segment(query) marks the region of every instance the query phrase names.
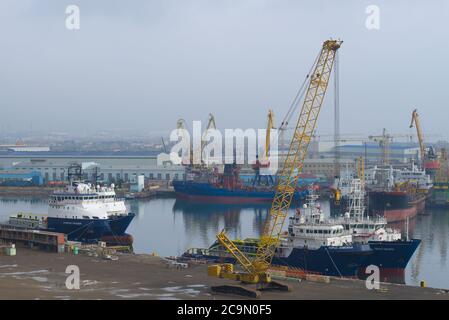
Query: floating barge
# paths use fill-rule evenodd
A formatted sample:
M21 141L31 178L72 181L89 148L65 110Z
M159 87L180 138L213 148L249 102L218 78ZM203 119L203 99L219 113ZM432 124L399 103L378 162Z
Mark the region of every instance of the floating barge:
M59 252L64 252L65 240L65 235L62 233L58 233L46 231L15 228L8 225L0 225L0 239L5 241L14 243L21 242L30 245L35 246L42 247L50 251Z

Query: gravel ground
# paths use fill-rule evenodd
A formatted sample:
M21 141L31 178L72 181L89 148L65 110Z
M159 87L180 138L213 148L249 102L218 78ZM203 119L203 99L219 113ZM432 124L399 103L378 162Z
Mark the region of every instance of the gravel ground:
M195 265L186 269L180 269L169 268L163 259L147 255L120 254L117 261L104 260L87 256L51 253L18 247L16 257L0 256L0 299L158 299L235 299L240 297L216 295L210 294L210 285L230 283L235 284L232 280L219 279L207 276L206 265ZM293 286L293 292L263 292L263 299L449 299L449 293L444 290L426 288L412 287L401 285L381 284L381 290L367 290L363 281L332 279L329 284L306 281L289 283ZM80 273L80 290L67 290L65 283L68 276L65 272L68 265L75 265L79 267Z

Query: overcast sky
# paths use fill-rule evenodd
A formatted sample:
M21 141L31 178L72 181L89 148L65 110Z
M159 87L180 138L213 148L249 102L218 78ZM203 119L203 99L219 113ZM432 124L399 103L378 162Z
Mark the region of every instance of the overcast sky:
M274 110L278 124L319 51L322 41L330 37L344 39L340 54L340 79L341 133L373 134L385 128L395 133L407 133L412 109L418 107L426 135L448 136L449 110L449 0L420 1L374 1L214 0L157 0L120 0L0 0L0 125L3 130L49 130L88 131L100 128L134 129L150 131L168 131L175 127L178 118L206 121L208 112L214 113L219 128L256 128L265 126L268 107ZM332 91L330 87L318 126L321 133L333 133ZM77 4L81 12L80 31L71 31L65 28L65 9L68 4ZM366 7L373 4L380 8L380 30L369 30L365 27Z

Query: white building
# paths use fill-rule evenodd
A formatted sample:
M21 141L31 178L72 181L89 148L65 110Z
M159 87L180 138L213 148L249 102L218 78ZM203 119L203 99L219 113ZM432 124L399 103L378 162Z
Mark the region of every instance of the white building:
M45 182L54 181L63 181L67 180L67 170L71 163L80 163L93 162L99 165L95 170L95 166L91 166L83 172L86 179L91 179L95 172L100 180L107 182L115 182L120 181L129 182L135 176L142 175L151 180L170 180L183 178L184 170L183 166L170 165L169 161L162 165L157 165L157 156L149 155L104 155L83 156L43 152L42 154L36 155L19 154L17 153L0 155L0 169L36 171L41 172Z

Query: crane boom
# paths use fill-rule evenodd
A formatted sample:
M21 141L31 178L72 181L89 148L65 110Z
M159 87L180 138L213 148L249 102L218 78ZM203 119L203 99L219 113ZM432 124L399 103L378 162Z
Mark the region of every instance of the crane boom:
M268 159L269 155L270 144L271 140L271 130L274 129L275 129L274 124L274 114L272 110L270 109L268 112L267 129L266 133L265 150L265 158Z
M209 113L207 126L201 138L201 142L200 149L199 153L201 157L201 161L204 165L203 152L206 145L206 140L208 132L212 129L216 129L216 124L215 119L212 113Z
M410 124L410 128L412 128L414 124L415 125L417 132L418 139L420 151L420 158L422 167L424 168L425 156L425 147L423 134L420 122L418 113L416 108L412 113L411 123Z
M279 244L283 226L297 185L298 178L303 166L309 144L313 136L317 121L328 85L337 50L340 48L342 42L335 40L327 40L323 44L319 57L313 69L304 100L285 161L278 174L278 182L275 195L263 233L260 238L260 242L257 251L256 256L252 262L222 231L217 237L220 242L243 267L248 273L254 282L262 282L275 254L275 250Z

